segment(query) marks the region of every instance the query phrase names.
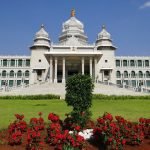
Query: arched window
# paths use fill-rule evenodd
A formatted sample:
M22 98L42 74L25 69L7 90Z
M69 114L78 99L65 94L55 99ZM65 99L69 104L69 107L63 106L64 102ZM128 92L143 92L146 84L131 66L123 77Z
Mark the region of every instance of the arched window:
M29 71L27 69L25 72L25 77L29 77Z
M6 73L7 74L5 69L4 71L3 69L2 73L2 77L6 77Z
M143 78L143 74L142 71L139 71L139 78Z
M14 71L12 69L10 72L10 77L14 77Z
M17 77L21 77L22 75L22 71L20 69L17 73Z
M120 71L117 71L116 74L117 78L120 78L121 76L121 75Z
M128 78L128 72L126 71L124 71L124 78Z
M125 66L126 68L127 64L127 60L123 60L123 66Z
M148 71L146 71L146 78L150 78L150 72Z
M135 71L131 71L131 78L135 78L136 76Z

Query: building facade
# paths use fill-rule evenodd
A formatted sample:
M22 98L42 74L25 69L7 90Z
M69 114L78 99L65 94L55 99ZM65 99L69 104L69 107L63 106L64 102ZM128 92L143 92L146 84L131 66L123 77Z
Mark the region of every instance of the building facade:
M58 83L65 83L66 79L74 74L80 73L90 75L93 79L95 81L105 82L134 87L144 86L145 87L150 87L150 57L121 57L115 56L116 47L113 45L110 33L106 30L105 26L102 26L102 30L98 35L96 40L93 45L88 43L88 38L84 31L84 27L83 23L78 20L75 15L75 11L71 10L71 15L69 19L63 23L62 27L62 31L59 37L59 43L53 43L50 38L43 25L42 25L40 29L36 34L32 45L30 48L31 56L0 56L0 87L4 87L9 86L9 87L18 86L43 82Z

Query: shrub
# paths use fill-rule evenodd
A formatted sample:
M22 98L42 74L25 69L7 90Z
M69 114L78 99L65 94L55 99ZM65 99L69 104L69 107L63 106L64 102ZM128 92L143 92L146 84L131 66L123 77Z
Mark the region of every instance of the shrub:
M92 93L94 86L94 85L90 76L78 74L76 75L75 75L69 78L66 83L66 95L65 100L69 106L73 106L73 110L78 111L84 111L90 108L92 104Z
M72 119L71 120L72 124L74 123L78 124L82 127L84 127L89 119L91 115L91 112L89 110L92 104L92 93L94 86L94 85L90 76L78 74L79 75L75 75L68 79L66 83L66 95L65 100L68 105L73 107L73 111L70 114Z

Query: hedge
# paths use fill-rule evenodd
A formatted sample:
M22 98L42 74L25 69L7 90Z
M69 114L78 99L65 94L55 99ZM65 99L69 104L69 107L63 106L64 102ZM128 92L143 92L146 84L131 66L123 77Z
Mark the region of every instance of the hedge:
M44 94L46 95L22 95L24 96L20 95L14 96L15 95L10 96L12 95L6 96L0 96L0 100L17 100L15 99L20 100L40 100L45 99L43 100L54 99L60 99L60 96L58 95L48 94Z
M136 99L141 100L150 100L150 95L144 96L137 96L123 95L120 96L116 95L109 95L97 94L93 94L93 99L102 100L138 100Z

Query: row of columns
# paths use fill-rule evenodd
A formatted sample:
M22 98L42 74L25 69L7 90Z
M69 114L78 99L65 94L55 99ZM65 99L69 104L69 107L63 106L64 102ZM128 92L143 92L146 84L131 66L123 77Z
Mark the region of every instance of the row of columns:
M64 56L62 59L62 83L65 83L65 77L66 71L65 73L66 68L65 70L66 66L66 60ZM50 72L49 79L50 83L53 83L53 59L51 55L50 60ZM57 57L53 57L55 58L54 61L54 65L55 67L54 72L55 70L54 75L54 83L57 83L57 71L58 61ZM92 66L93 59L91 56L89 60L90 71L90 75L92 78L93 70L92 68L93 64ZM83 56L81 59L82 71L82 75L84 75L85 58ZM94 61L95 73L95 77L96 79L97 69L97 59L95 56Z

